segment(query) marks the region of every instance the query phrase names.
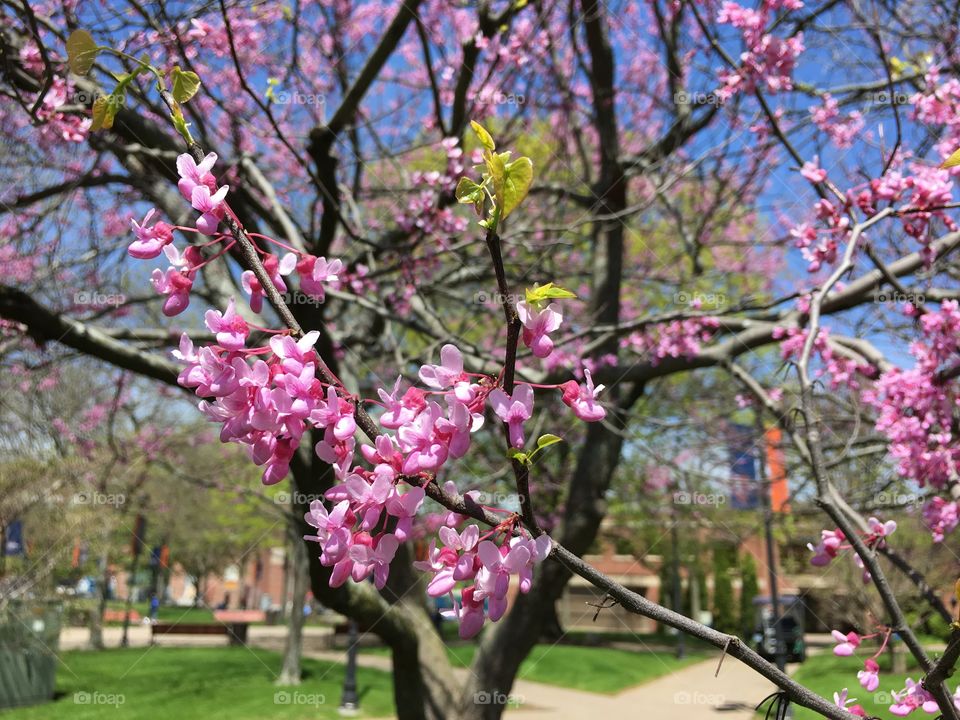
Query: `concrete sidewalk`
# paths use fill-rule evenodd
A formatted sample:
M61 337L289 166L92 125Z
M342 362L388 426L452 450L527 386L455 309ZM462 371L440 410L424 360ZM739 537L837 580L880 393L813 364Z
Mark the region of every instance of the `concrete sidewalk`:
M283 625L268 626L264 625L251 625L248 629L248 644L273 650L282 650L287 628ZM184 635L170 634L157 638L157 646L192 647L223 646L227 645L227 637L223 635ZM59 644L60 650L88 649L89 629L81 627L66 627L61 630ZM330 647L333 633L332 627L304 627L304 649L309 650L322 650ZM145 647L151 644L151 630L149 626L138 624L130 626L128 635L129 647ZM107 647L120 647L123 628L110 626L103 629L104 642Z
M746 666L729 657L725 659L719 677L714 677L720 653L716 658L704 661L614 695L599 694L528 681L519 676L508 698L478 697L479 702L505 701L508 707L505 716L514 720L583 720L592 716L629 717L639 712L653 720L708 720L722 718L737 720L753 720L755 705L775 690L774 686ZM360 654L357 662L361 666L390 671L391 663L389 656ZM325 651L305 654L312 658L343 663L346 658L345 651ZM469 670L455 669L454 673L465 678Z

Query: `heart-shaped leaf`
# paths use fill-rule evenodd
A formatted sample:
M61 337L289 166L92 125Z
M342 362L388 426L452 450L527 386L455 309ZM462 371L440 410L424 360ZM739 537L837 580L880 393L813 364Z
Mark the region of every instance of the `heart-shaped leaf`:
M544 434L539 437L537 441L537 449L539 450L560 442L562 442L562 438L552 434Z
M553 299L568 299L577 298L574 293L550 282L544 285L525 289L526 302L529 304L534 304Z
M77 29L71 33L67 40L66 45L69 70L77 75L83 76L88 74L99 52L96 42L88 31L81 29Z
M503 190L502 210L501 217L506 217L519 205L526 196L532 183L533 171L532 161L526 157L521 157L516 160L504 165L505 175Z
M171 72L171 77L173 88L172 94L175 100L180 103L186 103L197 93L201 85L200 77L192 71L183 71L179 66L175 66Z

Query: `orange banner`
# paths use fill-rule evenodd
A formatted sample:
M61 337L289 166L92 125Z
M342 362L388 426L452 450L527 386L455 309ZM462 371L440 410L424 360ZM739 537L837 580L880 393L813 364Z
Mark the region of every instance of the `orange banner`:
M774 512L790 512L788 503L789 491L785 467L784 455L781 448L782 434L779 428L771 427L765 431L767 468L770 484L770 497L771 507Z

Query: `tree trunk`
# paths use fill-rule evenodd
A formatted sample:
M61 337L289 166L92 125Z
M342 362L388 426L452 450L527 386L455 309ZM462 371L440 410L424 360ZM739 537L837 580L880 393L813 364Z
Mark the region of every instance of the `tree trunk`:
M301 681L301 660L303 644L304 609L305 599L309 581L309 565L307 551L303 540L296 536L298 523L291 527L290 555L288 568L291 578L292 590L290 612L287 619L287 630L281 672L275 684L282 685L299 685Z
M398 720L451 720L455 717L456 701L460 688L453 676L445 648L425 607L425 594L420 576L412 571L410 547L404 545L399 548L392 564L388 584L380 595L370 583L356 584L349 582L337 588L329 587L331 569L321 565L317 543L300 541L305 544L309 565L311 589L315 597L326 606L357 621L361 633L376 633L392 650L394 698ZM302 519L311 499L320 499L333 482L333 474L329 466L318 460L312 451L313 443L305 440L301 452L295 453L291 465L298 538L316 532Z
M90 613L89 620L90 634L88 642L90 648L99 650L105 647L103 632L103 620L107 603L107 594L110 575L109 570L109 556L105 550L101 556L101 563L103 570L96 606Z
M487 630L473 663L468 683L460 699L461 718L465 720L497 720L506 708L515 678L521 663L542 635L552 607L561 596L572 573L562 565L551 560L539 566L530 593L518 596L510 612L496 625ZM619 461L622 437L598 423L589 425L570 484L563 523L557 534L562 544L578 556L586 553L593 541L606 511L605 494ZM622 417L618 414L610 418L610 422L622 426Z

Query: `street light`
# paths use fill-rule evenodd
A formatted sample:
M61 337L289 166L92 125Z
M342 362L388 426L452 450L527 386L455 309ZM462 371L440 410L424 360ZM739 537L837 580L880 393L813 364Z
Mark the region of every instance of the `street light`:
M356 668L357 658L358 630L356 621L351 618L348 622L348 642L347 661L341 700L338 712L341 716L356 716L359 712L359 699L357 691Z

